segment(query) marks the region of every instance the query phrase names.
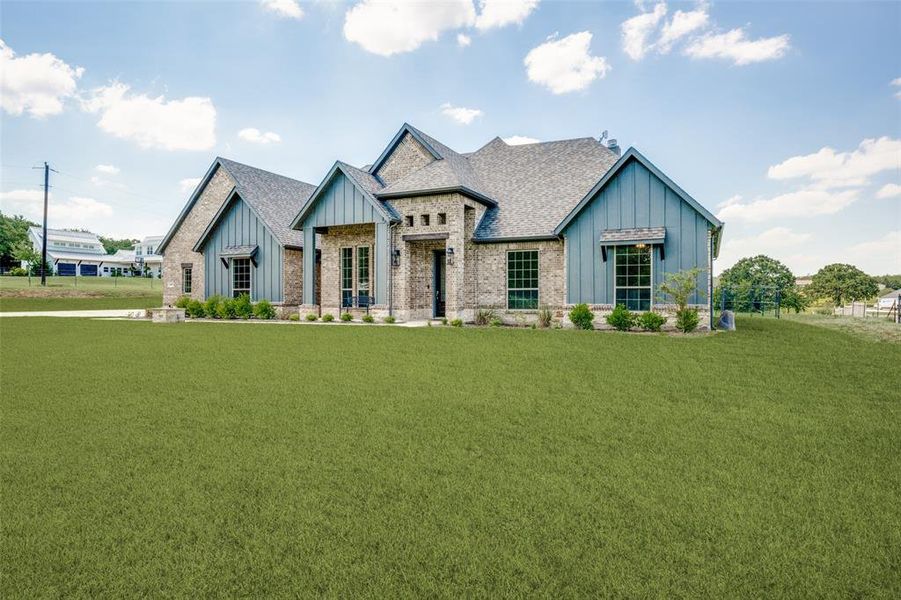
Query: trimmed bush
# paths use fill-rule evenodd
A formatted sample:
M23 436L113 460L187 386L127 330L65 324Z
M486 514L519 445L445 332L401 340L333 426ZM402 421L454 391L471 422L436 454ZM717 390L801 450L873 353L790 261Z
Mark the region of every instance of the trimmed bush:
M242 294L233 300L235 315L237 318L246 319L250 318L254 313L253 305L248 294Z
M174 306L177 308L187 309L188 306L192 299L188 296L184 295L181 296L175 301Z
M217 304L216 311L218 318L225 319L236 319L236 314L235 299L224 299Z
M368 324L374 323L375 320L373 316L369 314L367 314L362 317L362 321L365 323L370 323Z
M191 318L203 318L205 315L204 304L197 300L190 299L184 308L185 308L187 316Z
M552 325L553 314L549 307L541 307L538 312L537 327L544 328L548 328Z
M351 313L345 312L340 315L341 320L344 322L348 322L352 321L353 318Z
M587 330L593 329L594 314L592 313L587 304L581 303L573 307L570 312L569 315L570 320L576 328Z
M397 321L396 320L394 316L389 315L389 316L384 317L383 321L387 324L393 324Z
M489 324L497 318L494 311L490 309L479 309L476 313L474 321L476 326L484 326Z
M450 325L454 327L462 327L464 322L460 319L455 319L451 321L450 320Z
M334 316L330 313L326 314L322 316L322 321L325 322L331 322L334 320Z
M299 313L291 313L288 317L289 322L290 321L297 322L301 319Z
M224 299L222 296L216 295L208 297L204 304L204 311L207 316L211 318L219 318L218 306Z
M676 311L676 328L685 333L689 333L695 330L699 324L700 320L698 310L693 308L684 308L686 309Z
M318 320L318 316L314 313L308 313L305 318L308 322L313 322Z
M274 319L276 316L276 310L268 300L262 299L253 306L253 314L257 319L268 320Z
M9 270L8 275L10 276L14 276L18 277L27 276L28 273L27 270L21 267L14 267Z
M492 318L489 324L492 327L500 327L504 325L503 321L497 317L493 317L495 318Z
M442 317L440 321L441 321L442 325L446 326L447 324L448 326L448 320L446 317ZM430 323L431 325L431 322Z
M648 311L639 315L636 320L636 324L646 331L652 331L656 332L660 330L663 325L666 321L666 317L652 311Z
M636 323L636 316L631 313L625 306L620 304L616 306L612 312L606 318L606 322L611 326L620 331L627 331Z

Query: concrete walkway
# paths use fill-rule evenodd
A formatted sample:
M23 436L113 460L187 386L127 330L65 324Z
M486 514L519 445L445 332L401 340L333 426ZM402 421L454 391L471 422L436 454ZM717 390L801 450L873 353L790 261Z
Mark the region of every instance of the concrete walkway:
M0 312L0 317L71 317L94 318L132 318L137 319L146 317L146 310L142 309L109 309L105 310L81 310L59 311L32 311L10 312Z

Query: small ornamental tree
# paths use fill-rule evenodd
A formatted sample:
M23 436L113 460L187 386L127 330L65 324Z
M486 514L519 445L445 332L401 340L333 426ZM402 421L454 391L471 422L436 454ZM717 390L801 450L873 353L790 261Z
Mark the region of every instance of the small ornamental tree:
M669 296L677 307L676 316L676 327L685 333L692 331L697 327L699 320L697 309L688 307L688 301L698 290L697 281L698 277L704 270L697 268L693 268L674 273L667 273L664 280L658 288L661 293Z
M816 297L830 298L836 306L841 306L845 303L872 298L877 294L879 289L875 279L852 265L839 263L835 263L823 267L812 277L810 285L806 288L807 292Z

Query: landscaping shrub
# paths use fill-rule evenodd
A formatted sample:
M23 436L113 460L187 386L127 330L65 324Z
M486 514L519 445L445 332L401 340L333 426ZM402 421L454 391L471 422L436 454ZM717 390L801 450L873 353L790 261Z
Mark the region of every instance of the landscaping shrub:
M676 312L676 328L685 333L690 333L696 329L700 320L698 310L693 308L685 308Z
M594 315L589 308L587 304L582 303L573 307L569 313L569 317L571 321L576 328L587 330L593 329L593 325Z
M494 311L490 309L479 309L475 316L475 325L482 326L488 325L497 318Z
M175 301L174 306L177 308L187 309L188 306L192 299L188 296L184 295L181 296Z
M326 314L322 316L322 321L325 322L331 322L334 320L334 316L330 313Z
M827 316L833 316L835 313L835 307L833 303L829 302L815 308L814 311L817 314Z
M253 314L256 318L264 320L270 320L276 318L276 310L268 300L262 299L253 306Z
M503 321L499 318L496 317L492 318L489 324L492 327L500 327L504 325Z
M291 321L296 322L300 320L300 316L299 313L292 313L288 316L288 320Z
M643 313L637 317L636 322L644 331L660 331L661 328L666 321L666 317L652 311Z
M446 317L442 317L440 321L441 321L442 325L448 325L448 320ZM431 322L430 323L431 325Z
M543 307L538 310L537 327L544 328L548 328L552 325L553 314L550 308L546 307Z
M204 304L204 311L207 316L211 318L219 318L218 306L224 299L222 296L216 295L208 297Z
M394 316L389 315L389 316L384 317L383 321L385 322L383 323L391 324L395 323L396 320Z
M313 322L318 320L318 316L314 313L308 313L305 318L308 322Z
M235 319L236 313L235 300L230 298L222 299L216 306L216 313L219 319Z
M204 304L197 300L189 299L184 308L185 308L187 316L191 318L203 318L205 315Z
M247 319L254 315L254 309L249 294L242 294L233 300L235 314L236 318Z
M606 317L606 323L620 331L627 331L636 323L636 316L631 313L625 306L620 304L616 306L612 312Z
M374 319L375 320L373 316L369 314L367 314L362 317L362 321L365 323L374 323Z
M27 270L21 267L14 267L8 271L8 276L15 276L19 277L23 276L27 276L28 273Z
M345 312L340 315L341 320L345 322L351 322L353 318L351 313Z
M460 318L450 321L450 325L454 327L461 327L463 326L463 322Z

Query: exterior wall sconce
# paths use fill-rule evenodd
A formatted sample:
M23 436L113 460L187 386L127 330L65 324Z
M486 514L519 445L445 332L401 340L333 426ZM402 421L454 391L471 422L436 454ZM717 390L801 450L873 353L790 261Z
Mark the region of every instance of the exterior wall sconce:
M401 254L399 249L394 249L392 253L392 265L396 267L400 265L400 254Z
M454 257L454 248L452 247L448 247L446 253L446 261L448 265L453 265Z

